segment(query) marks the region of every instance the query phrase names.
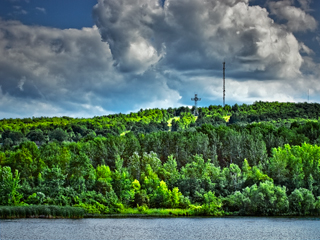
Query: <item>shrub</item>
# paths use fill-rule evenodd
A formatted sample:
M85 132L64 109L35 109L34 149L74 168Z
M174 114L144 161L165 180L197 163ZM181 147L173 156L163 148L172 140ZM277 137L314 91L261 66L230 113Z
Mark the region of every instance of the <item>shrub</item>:
M305 215L307 215L311 213L315 208L315 199L311 191L307 189L303 188L299 188L294 190L289 197L290 209L292 214Z

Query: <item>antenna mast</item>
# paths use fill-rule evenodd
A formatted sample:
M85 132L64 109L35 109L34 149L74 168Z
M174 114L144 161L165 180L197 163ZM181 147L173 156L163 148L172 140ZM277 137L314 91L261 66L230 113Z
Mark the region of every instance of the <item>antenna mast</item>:
M194 108L195 107L194 111L194 115L197 116L198 116L199 112L198 114L197 106L197 102L202 100L200 99L202 98L198 98L197 95L196 93L194 98L191 98L192 101L196 101L195 102Z
M223 62L223 108L225 105L225 62Z

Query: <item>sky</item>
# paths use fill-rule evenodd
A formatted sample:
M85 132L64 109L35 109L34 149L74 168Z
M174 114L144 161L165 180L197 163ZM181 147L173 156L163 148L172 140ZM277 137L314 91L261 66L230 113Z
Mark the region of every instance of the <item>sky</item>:
M314 0L134 0L0 0L0 118L23 118L49 116L91 117L111 114L136 112L142 109L193 106L191 99L196 93L200 99L197 106L222 105L223 62L226 61L226 104L251 104L258 101L301 102L320 102L320 33L319 29L320 13L320 1Z

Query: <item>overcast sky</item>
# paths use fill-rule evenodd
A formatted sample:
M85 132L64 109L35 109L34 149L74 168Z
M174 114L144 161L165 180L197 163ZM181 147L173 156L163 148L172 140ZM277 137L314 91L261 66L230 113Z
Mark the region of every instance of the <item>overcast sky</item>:
M226 103L232 105L260 101L303 102L308 101L308 92L310 102L320 102L320 38L319 23L320 0L285 0L279 1L261 0L82 0L0 0L0 118L53 116L90 117L122 112L126 113L148 108L165 108L193 105L191 99L196 92L201 99L198 106L222 105L222 62L226 61Z

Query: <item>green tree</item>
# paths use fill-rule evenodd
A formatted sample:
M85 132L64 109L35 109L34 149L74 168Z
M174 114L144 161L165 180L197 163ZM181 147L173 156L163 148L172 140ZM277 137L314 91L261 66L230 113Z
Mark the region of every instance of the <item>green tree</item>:
M85 185L90 188L93 187L95 180L95 171L93 167L89 158L82 152L78 153L80 154L71 154L71 157L69 165L67 171L67 176L68 180L70 180L74 188L78 188L80 192L85 190Z
M315 199L311 191L307 189L303 188L298 188L300 189L296 189L290 194L289 199L290 205L290 209L293 214L303 215L307 215L311 213L312 213L315 208Z
M216 216L221 216L223 213L222 207L222 203L221 199L216 197L214 192L208 191L210 192L205 193L204 196L204 204L202 207L203 210L205 215Z
M123 167L123 159L118 155L116 159L115 164L116 168L115 169L112 177L113 181L113 188L118 197L121 202L127 206L131 204L134 200L134 195L135 195L134 191L132 187L132 183L129 177L129 173L126 168Z
M21 188L20 184L20 176L17 169L13 175L10 167L4 167L0 166L0 205L19 205L20 203L20 199L22 198L22 194L19 193L19 189Z
M242 187L246 179L238 165L234 164L229 164L231 165L227 168L224 168L222 171L222 175L224 175L228 185L227 188L229 191L229 193L242 189Z
M168 158L168 160L164 163L162 169L161 167L160 172L159 174L160 178L166 182L170 182L172 186L175 183L179 176L179 172L177 168L177 163L172 154Z
M44 142L45 141L45 137L42 130L41 129L38 129L30 131L27 135L27 138L31 141L36 141L40 143L40 144Z
M50 197L54 198L62 194L62 190L64 187L65 182L66 178L66 175L62 173L62 170L58 167L49 168L47 167L42 170L41 175L42 180L40 185L39 187L41 192Z
M288 158L290 154L290 149L291 149L289 145L285 145L285 149L283 149L279 147L278 149L274 148L272 151L272 156L269 161L268 168L268 175L273 179L276 184L284 184L288 179L288 177L289 171L287 167L288 165Z
M254 184L258 184L259 182L272 181L274 180L271 178L266 174L264 174L262 170L257 166L250 167L250 166L247 160L245 159L242 165L242 169L243 177L245 180L245 186L250 186Z
M49 133L49 137L51 141L53 140L57 140L58 142L62 142L67 140L68 139L68 135L65 131L60 128L57 128L55 129Z
M225 198L226 210L233 211L238 211L243 214L250 215L280 215L287 212L289 208L289 201L287 196L285 187L276 186L270 181L266 181L264 182L260 182L259 185L255 184L250 187L244 188L241 192L237 191Z
M105 192L110 192L112 189L112 173L109 167L110 166L101 165L103 166L97 166L96 171L96 177L95 190L105 195L107 193Z
M134 152L132 156L129 158L128 165L128 170L132 178L135 179L140 180L141 172L142 171L141 167L141 163L139 154L136 152Z
M28 142L21 144L17 150L11 153L11 155L7 158L7 162L6 164L12 168L10 169L17 169L21 175L22 180L23 179L28 179L28 178L32 179L36 178L41 171L45 165L40 156L39 150L34 142Z

